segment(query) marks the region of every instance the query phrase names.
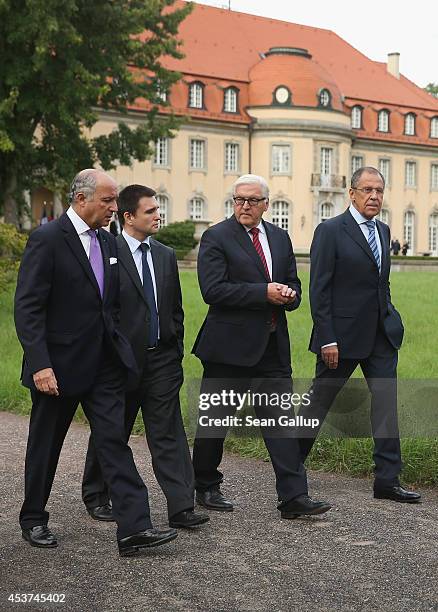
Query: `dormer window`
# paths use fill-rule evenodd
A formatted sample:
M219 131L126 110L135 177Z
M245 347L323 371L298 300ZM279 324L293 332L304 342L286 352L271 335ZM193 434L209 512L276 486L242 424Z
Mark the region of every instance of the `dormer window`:
M224 90L224 109L223 107L224 112L234 113L238 113L238 91L233 87L229 87Z
M383 132L388 132L389 130L389 111L385 109L382 110L378 112L378 125L377 127L378 131Z
M329 90L327 89L322 89L319 93L319 106L329 108L331 105L331 95Z
M438 117L434 117L431 119L430 128L430 137L433 138L438 138Z
M199 82L194 82L189 85L189 99L188 106L192 108L197 108L201 109L204 108L204 85Z
M415 135L415 114L413 113L408 113L405 117L404 131L405 135Z
M352 108L351 117L351 127L354 129L361 129L362 125L362 107L360 106L355 106Z

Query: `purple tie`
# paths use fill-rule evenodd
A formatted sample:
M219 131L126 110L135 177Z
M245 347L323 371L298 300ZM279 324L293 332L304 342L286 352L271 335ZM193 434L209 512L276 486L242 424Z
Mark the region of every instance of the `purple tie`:
M91 239L90 248L89 260L98 284L101 296L103 296L104 284L104 270L103 259L100 245L95 230L90 229L87 233L89 234Z

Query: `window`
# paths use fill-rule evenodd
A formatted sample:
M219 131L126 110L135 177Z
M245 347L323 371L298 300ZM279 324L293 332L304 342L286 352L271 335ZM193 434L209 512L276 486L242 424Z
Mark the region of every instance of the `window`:
M156 141L155 146L154 164L157 166L162 166L166 167L169 166L169 139L164 137L165 138L160 138Z
M381 110L378 114L378 131L383 132L388 132L389 130L389 111L385 110Z
M355 171L362 167L363 167L363 156L358 156L354 155L351 159L351 174L353 175Z
M333 149L326 147L321 147L320 154L320 173L323 175L332 175L332 165Z
M416 163L412 161L407 161L405 165L405 183L406 187L412 188L416 187Z
M223 107L224 112L237 113L237 100L238 94L236 89L231 87L224 90L224 109Z
M351 127L355 129L361 129L362 125L362 107L358 106L354 106L352 109L351 116Z
M333 206L334 205L329 202L325 202L320 205L320 212L319 216L320 218L320 222L323 222L333 216Z
M432 164L431 167L431 181L430 186L431 184L431 190L438 190L438 164Z
M231 217L234 213L234 203L232 199L229 199L225 201L224 208L224 218L227 219Z
M204 86L200 83L196 82L189 85L189 102L188 106L192 108L203 108L203 90Z
M438 138L438 117L434 117L431 119L430 130L430 137L433 138Z
M385 181L385 185L388 185L390 180L390 160L388 159L379 159L378 166L378 168L380 172L383 176Z
M225 172L232 172L237 173L239 168L239 145L236 143L225 143Z
M279 200L273 202L272 207L272 223L283 229L287 231L289 230L289 204L285 201Z
M404 215L404 242L408 242L408 254L412 254L414 245L413 246L414 236L414 230L415 216L413 211L406 211Z
M190 139L190 169L197 170L201 170L205 169L205 141L200 139Z
M169 199L167 195L163 194L157 194L155 197L160 209L160 227L163 227L169 224Z
M377 218L384 223L388 225L389 225L389 213L388 209L386 209L382 208Z
M429 250L432 256L438 256L438 213L433 213L429 218Z
M331 95L328 89L322 89L319 94L319 105L323 107L330 107L331 105Z
M408 113L405 117L404 131L406 135L415 135L415 114L411 113Z
M189 216L191 220L202 220L204 217L204 200L200 197L195 197L191 199L190 203Z
M271 165L273 174L286 174L290 173L291 165L291 151L289 145L272 145L272 158Z
M167 101L168 94L167 96L167 91L161 81L162 80L158 80L157 84L157 88L156 91L158 99L163 102Z

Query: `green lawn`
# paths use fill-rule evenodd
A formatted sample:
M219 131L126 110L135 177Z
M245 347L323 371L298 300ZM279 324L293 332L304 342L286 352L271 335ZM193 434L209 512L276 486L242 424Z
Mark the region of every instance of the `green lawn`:
M400 352L399 379L438 379L438 360L436 356L438 333L435 317L438 303L438 274L433 272L400 272L393 274L391 284L393 301L403 316L406 332L403 348ZM24 414L29 410L28 392L20 386L19 381L21 350L15 336L12 318L12 290L0 296L0 355L2 366L2 376L0 386L0 408ZM322 439L317 442L309 465L314 469L348 472L352 474L368 474L372 472L371 441L367 439ZM182 270L181 275L186 323L184 370L186 381L200 378L202 370L199 362L190 352L195 337L205 315L206 307L201 298L195 272ZM429 484L438 484L438 438L403 439L404 476L405 482L419 482ZM298 310L288 315L293 357L294 378L311 378L314 366L314 357L307 349L311 326L307 294L308 288L308 273L300 272L303 285L303 303ZM242 454L266 458L266 452L261 440L254 440L230 438L227 442L227 447ZM181 395L183 410L187 411L187 395L184 388Z

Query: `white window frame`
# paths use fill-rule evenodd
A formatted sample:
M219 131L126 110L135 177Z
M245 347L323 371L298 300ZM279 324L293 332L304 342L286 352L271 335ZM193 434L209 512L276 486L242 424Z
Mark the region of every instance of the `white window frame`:
M233 142L225 142L224 149L224 154L225 158L224 161L224 167L225 173L238 174L240 166L240 147L239 143Z
M433 212L429 217L429 251L432 256L438 256L438 212Z
M157 167L170 167L170 145L169 138L165 137L161 137L163 138L158 138L155 144L155 149L153 165Z
M403 242L408 241L409 247L407 254L410 255L414 252L415 227L415 213L411 210L409 210L404 212L403 233Z
M190 138L189 143L189 167L190 171L206 171L206 140L199 138Z
M291 167L292 165L291 160L292 156L291 145L283 143L273 143L271 146L271 175L291 175Z
M389 219L390 215L389 214L389 210L386 208L382 208L380 212L377 217L379 220L388 225L389 225Z
M413 113L409 113L405 115L404 127L404 131L405 135L409 135L411 136L415 135L415 114Z
M362 110L363 110L361 106L356 105L352 107L351 116L351 127L354 129L361 129L362 125Z
M202 197L198 196L194 196L190 201L189 206L189 218L192 220L203 220L205 217L205 201Z
M196 108L200 109L204 108L204 89L203 85L199 82L194 82L189 84L189 99L188 106L191 108Z
M363 155L352 155L351 160L351 175L353 175L355 171L364 166L364 159ZM356 161L360 159L360 162Z
M430 137L433 138L438 138L438 116L431 118L430 127Z
M155 197L158 205L159 205L160 221L160 227L166 227L169 223L169 198L167 194L162 193L158 193Z
M285 200L281 199L277 199L272 202L271 215L272 223L277 226L286 231L290 231L290 204Z
M224 90L224 104L223 108L224 112L237 113L238 109L238 94L237 90L233 87L229 87Z
M389 111L385 109L383 109L378 112L378 125L377 127L378 131L386 133L389 132Z
M431 164L430 181L430 188L433 192L438 190L438 164Z
M331 104L331 94L329 90L325 88L320 91L319 96L319 105L324 108L330 108Z
M319 206L319 221L320 223L325 221L333 217L334 209L334 205L330 202L322 202Z
M391 172L391 160L387 158L379 158L378 163L378 169L380 173L384 176L385 182L385 187L389 185L390 184ZM385 170L382 168L386 165L387 169Z
M416 188L417 184L417 165L415 161L407 160L405 163L405 187L410 188Z
M326 147L324 146L320 148L320 174L322 175L329 176L333 174L333 157L334 149L331 147Z
M224 218L227 219L231 217L234 213L234 202L232 198L228 198L224 203Z

